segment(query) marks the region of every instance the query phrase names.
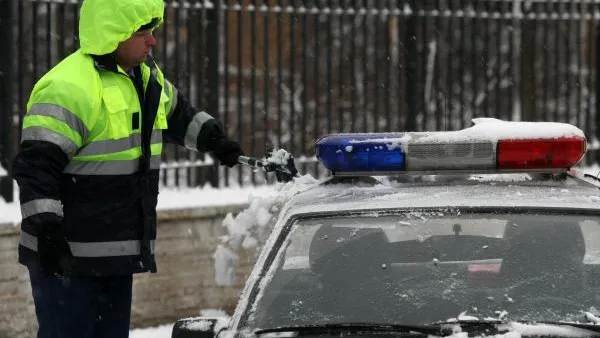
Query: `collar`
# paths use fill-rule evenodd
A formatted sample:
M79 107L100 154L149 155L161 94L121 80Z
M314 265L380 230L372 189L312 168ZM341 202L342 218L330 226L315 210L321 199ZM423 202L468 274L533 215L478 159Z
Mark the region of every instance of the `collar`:
M118 73L120 68L117 63L115 58L113 54L107 54L103 55L91 55L92 59L93 57L95 67L100 70L110 71ZM152 56L148 55L147 59L144 61L145 65L149 67L152 75L156 77L157 75L156 65ZM132 68L131 72L136 68L139 68L139 66ZM124 73L129 75L131 73L124 72Z
M118 72L118 66L113 54L106 54L104 55L91 55L92 59L93 57L95 67L100 70L104 70L109 71Z

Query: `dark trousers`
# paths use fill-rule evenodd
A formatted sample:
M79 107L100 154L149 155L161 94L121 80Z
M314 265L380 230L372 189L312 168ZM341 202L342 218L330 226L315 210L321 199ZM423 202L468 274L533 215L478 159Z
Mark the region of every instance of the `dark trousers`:
M42 274L39 268L29 267L30 278L39 328L37 338L68 338L72 337L85 338L101 338L105 337L116 338L127 338L129 333L132 293L132 275L100 277L47 277Z

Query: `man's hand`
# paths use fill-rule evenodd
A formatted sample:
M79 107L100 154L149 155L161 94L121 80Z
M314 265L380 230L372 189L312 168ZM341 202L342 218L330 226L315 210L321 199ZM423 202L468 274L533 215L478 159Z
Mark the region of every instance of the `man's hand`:
M225 138L219 141L213 151L214 156L223 164L229 167L232 167L238 163L239 156L244 155L243 151L241 149L240 145L236 142Z
M38 237L38 252L42 271L45 276L63 275L69 271L68 264L69 259L72 255L70 248L67 241L62 233L59 229L46 229L52 226L48 226L43 228Z

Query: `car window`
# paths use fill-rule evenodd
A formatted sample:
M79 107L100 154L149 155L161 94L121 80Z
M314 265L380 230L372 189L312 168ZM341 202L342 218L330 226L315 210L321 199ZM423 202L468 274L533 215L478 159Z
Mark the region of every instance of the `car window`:
M482 318L496 318L503 313L516 320L571 320L600 305L600 219L596 216L531 213L475 213L452 209L397 213L368 213L353 215L300 219L295 222L253 306L248 325L259 328L287 325L306 325L318 323L365 322L418 324L455 318L463 312Z

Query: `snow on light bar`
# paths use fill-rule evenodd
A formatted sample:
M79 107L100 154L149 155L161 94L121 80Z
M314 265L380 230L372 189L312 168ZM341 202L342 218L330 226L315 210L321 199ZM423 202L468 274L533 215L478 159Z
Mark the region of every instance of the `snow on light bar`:
M319 139L316 144L317 156L321 164L335 175L384 174L405 171L550 171L565 170L573 166L581 160L586 150L586 138L581 130L569 124L544 122L508 122L486 118L473 120L474 126L463 130L446 132L375 133L333 134Z

